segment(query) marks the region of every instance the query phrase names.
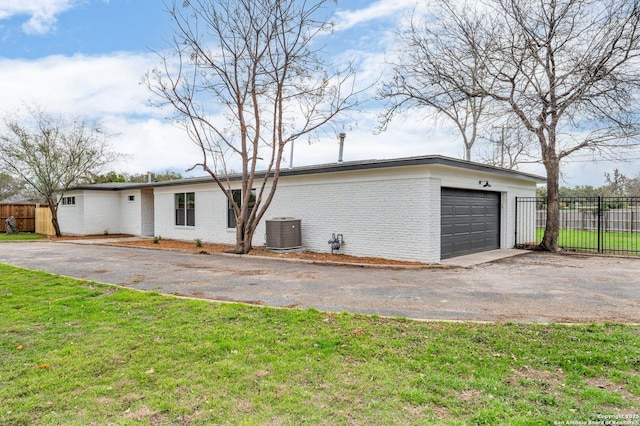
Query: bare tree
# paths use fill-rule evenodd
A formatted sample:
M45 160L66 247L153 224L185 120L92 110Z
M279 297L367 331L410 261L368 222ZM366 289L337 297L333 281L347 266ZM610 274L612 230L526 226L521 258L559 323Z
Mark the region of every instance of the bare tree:
M484 21L473 15L470 10L455 10L451 4L444 2L439 4L437 10L451 18L441 25L433 20L431 16L421 17L412 16L408 28L399 34L401 54L395 64L392 78L384 82L378 92L379 97L387 101L387 110L381 118L381 129L384 130L391 120L400 113L418 110L427 116L444 117L455 125L463 140L466 161L471 161L473 144L479 139L482 125L488 121L488 97L477 90L472 91L460 90L459 85L474 87L478 81L488 81L484 74L483 61L484 52L477 48L476 38L485 36L481 32Z
M537 144L532 134L521 127L512 127L508 124L504 124L489 134L484 144L481 143L480 150L478 156L481 162L497 167L509 169L518 169L521 164L534 163L539 163L536 148Z
M168 9L174 24L173 50L171 54L160 54L164 67L151 71L144 80L163 105L170 105L203 155L196 164L210 175L224 192L236 216L236 253L246 253L252 249L252 239L257 226L270 204L276 191L285 147L289 142L316 131L336 118L337 114L354 105L353 74L350 63L342 71L336 71L325 65L321 55L321 48L313 42L325 33L329 34L330 26L325 11L331 0L191 0L178 3L174 1ZM228 174L232 167L239 167L241 176L241 196L232 190ZM257 172L258 160L263 160L265 170Z
M28 117L15 116L4 118L6 131L0 135L0 167L21 179L48 203L56 236L62 236L57 216L58 206L64 194L69 188L85 179L89 179L103 166L116 159L116 155L110 151L106 137L97 126L93 126L85 119L80 118L68 120L48 115L38 109L31 109Z
M602 187L605 196L616 197L620 197L628 195L628 188L632 182L627 176L622 173L616 168L612 174L607 172L604 173L606 184Z
M628 180L626 188L627 190L627 194L625 195L632 197L640 197L640 177L636 177Z
M456 15L453 7L443 8L442 26L456 28L458 19L471 20L469 24L479 23L468 47L481 62L481 70L474 79L458 79L456 73L448 77L456 90L470 96L488 97L515 115L523 128L535 136L547 175L548 216L541 248L553 251L558 250L559 218L558 193L561 161L578 151L589 150L597 156L618 158L623 150L637 144L640 127L636 103L640 81L639 67L640 17L640 0L537 0L529 2L518 0L484 0L482 11L471 15Z

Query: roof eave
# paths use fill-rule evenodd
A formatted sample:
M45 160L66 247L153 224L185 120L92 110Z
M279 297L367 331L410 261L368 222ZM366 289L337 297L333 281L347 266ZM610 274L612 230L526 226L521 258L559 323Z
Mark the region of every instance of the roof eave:
M330 163L321 165L305 166L280 170L279 177L287 177L366 170L370 170L386 168L404 167L430 165L437 165L460 168L488 173L492 173L539 183L546 183L546 178L536 175L492 166L438 155L411 157L392 159L355 161L340 163ZM200 184L213 182L213 178L209 176L190 178L169 181L122 185L85 185L73 188L69 190L117 191ZM234 182L243 179L241 174L227 176L224 181ZM260 178L265 177L266 171L257 171L255 177Z

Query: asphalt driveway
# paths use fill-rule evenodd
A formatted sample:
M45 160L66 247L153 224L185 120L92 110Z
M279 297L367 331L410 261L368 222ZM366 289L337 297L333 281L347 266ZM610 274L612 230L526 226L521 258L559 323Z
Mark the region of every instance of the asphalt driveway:
M4 263L68 276L168 294L223 301L233 301L280 307L315 308L320 310L398 316L418 319L527 322L615 322L640 323L640 259L530 253L468 268L409 270L390 270L343 266L318 265L248 257L235 257L61 242L17 242L0 244L0 263Z

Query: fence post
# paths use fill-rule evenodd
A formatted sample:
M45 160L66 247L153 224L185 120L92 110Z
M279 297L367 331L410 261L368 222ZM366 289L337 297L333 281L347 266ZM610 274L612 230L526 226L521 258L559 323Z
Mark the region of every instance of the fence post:
M601 241L602 235L602 197L598 195L597 200L598 204L597 209L597 251L598 253L602 253Z

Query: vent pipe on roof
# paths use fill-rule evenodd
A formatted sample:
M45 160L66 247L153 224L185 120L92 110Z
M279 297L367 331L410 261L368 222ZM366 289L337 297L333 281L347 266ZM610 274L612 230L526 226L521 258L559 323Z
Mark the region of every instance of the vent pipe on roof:
M339 136L340 142L339 154L338 163L342 163L343 161L343 154L344 142L346 135L346 133L342 132L337 136Z
M148 184L152 183L152 173L150 172L148 172L147 179L148 177L147 183L150 183Z
M289 164L289 168L293 168L293 162L294 148L294 144L295 140L293 140L290 142L291 144L290 159Z

